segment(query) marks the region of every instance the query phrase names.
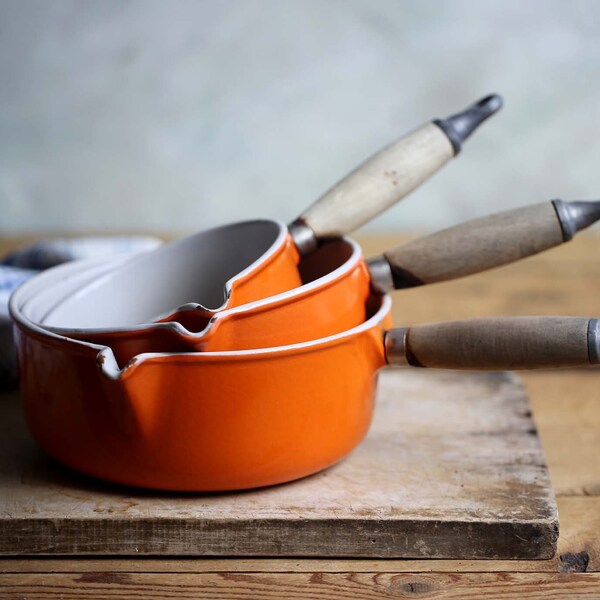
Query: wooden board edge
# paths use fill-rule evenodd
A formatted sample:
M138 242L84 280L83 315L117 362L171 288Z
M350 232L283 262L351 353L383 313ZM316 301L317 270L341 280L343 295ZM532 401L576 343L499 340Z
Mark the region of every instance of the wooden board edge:
M558 521L555 515L545 520L524 523L504 522L448 522L431 520L413 521L331 519L294 521L284 520L230 521L226 523L173 519L149 520L99 519L93 522L81 520L18 519L0 519L0 556L12 556L74 554L92 556L114 555L127 556L165 555L178 556L248 556L370 558L503 559L548 559L555 555L558 536Z

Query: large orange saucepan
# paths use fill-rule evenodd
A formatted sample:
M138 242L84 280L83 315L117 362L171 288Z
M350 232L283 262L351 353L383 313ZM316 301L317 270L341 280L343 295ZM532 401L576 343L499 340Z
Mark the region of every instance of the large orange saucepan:
M300 263L300 271L305 284L287 292L228 310L212 312L193 304L172 315L164 322L121 329L90 330L65 327L88 320L89 306L74 306L59 302L40 321L46 328L79 340L110 346L122 366L137 354L149 352L227 351L263 348L299 343L332 335L359 325L365 320L365 303L371 291L380 292L451 279L478 272L525 257L571 239L575 232L600 218L600 202L567 202L555 200L470 221L401 246L379 258L364 261L358 246L350 240L338 240L325 244ZM53 291L51 286L39 293L38 302L50 307L44 297Z
M338 237L352 231L402 198L429 178L458 152L462 143L479 124L500 108L502 100L497 96L489 96L462 112L446 119L430 122L382 150L333 187L288 227L279 221L263 220L237 223L199 233L163 246L155 251L136 257L73 294L65 303L64 310L80 317L74 326L82 328L125 328L162 319L182 305L194 302L214 311L224 310L287 291L301 284L297 266L300 257L310 255L318 246L320 241Z
M599 362L598 320L559 318L492 319L422 326L384 331L389 326L390 298L384 295L370 300L369 319L357 327L330 337L301 344L258 350L211 353L138 355L121 370L109 348L63 338L36 325L27 317L28 283L13 293L10 306L21 369L21 396L29 428L40 446L60 462L95 477L124 484L168 490L211 491L241 489L276 484L308 475L334 464L352 450L366 434L372 415L377 370L388 363L450 368L480 368L495 369L585 365Z

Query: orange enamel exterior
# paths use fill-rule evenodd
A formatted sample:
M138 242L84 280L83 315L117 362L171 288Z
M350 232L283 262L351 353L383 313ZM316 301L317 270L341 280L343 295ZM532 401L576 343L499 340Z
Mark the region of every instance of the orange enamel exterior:
M264 258L251 270L244 275L240 275L231 282L231 291L226 303L226 308L231 308L249 303L293 289L301 285L298 267L300 256L291 237L288 232L284 242L271 255Z
M317 472L339 461L361 441L368 429L372 415L377 370L384 365L383 329L390 325L390 298L384 297L373 300L380 308L365 324L336 336L302 345L246 352L140 356L124 371L110 370L111 352L105 348L74 341L46 332L20 314L16 297L11 304L21 371L21 395L27 423L38 444L55 459L86 474L118 483L165 490L218 491L260 487L289 481Z
M366 319L365 306L370 290L370 278L364 262L360 261L351 269L338 278L306 294L300 294L274 305L264 305L247 311L233 312L223 318L216 320L214 326L193 345L199 350L215 352L269 347L300 343L333 335L359 325Z

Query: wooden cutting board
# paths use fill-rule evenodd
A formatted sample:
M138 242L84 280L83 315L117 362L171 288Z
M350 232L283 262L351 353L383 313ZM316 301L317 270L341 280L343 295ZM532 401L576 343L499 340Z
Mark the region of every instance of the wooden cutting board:
M362 445L336 467L297 482L249 492L220 494L178 494L143 491L106 484L65 469L39 451L27 434L16 397L0 397L0 555L78 554L95 555L183 555L448 558L548 558L554 554L558 535L557 509L543 454L523 387L516 376L506 373L485 374L386 369L380 376L376 414L371 430Z

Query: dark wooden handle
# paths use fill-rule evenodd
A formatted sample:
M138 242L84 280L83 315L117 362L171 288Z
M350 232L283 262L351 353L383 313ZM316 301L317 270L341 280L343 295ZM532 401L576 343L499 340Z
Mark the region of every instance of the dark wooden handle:
M396 289L454 279L506 264L537 253L562 243L564 239L560 222L552 201L507 211L467 222L410 242L385 253L384 256L391 268L394 285Z
M398 247L368 261L374 291L379 293L453 279L476 273L530 256L570 240L576 232L589 226L600 219L600 201L571 201L554 200L552 201L507 211L470 221L413 241Z
M475 370L502 370L589 366L600 362L598 319L575 317L498 317L426 324L391 330L386 335L385 341L388 364L394 364L433 368Z

